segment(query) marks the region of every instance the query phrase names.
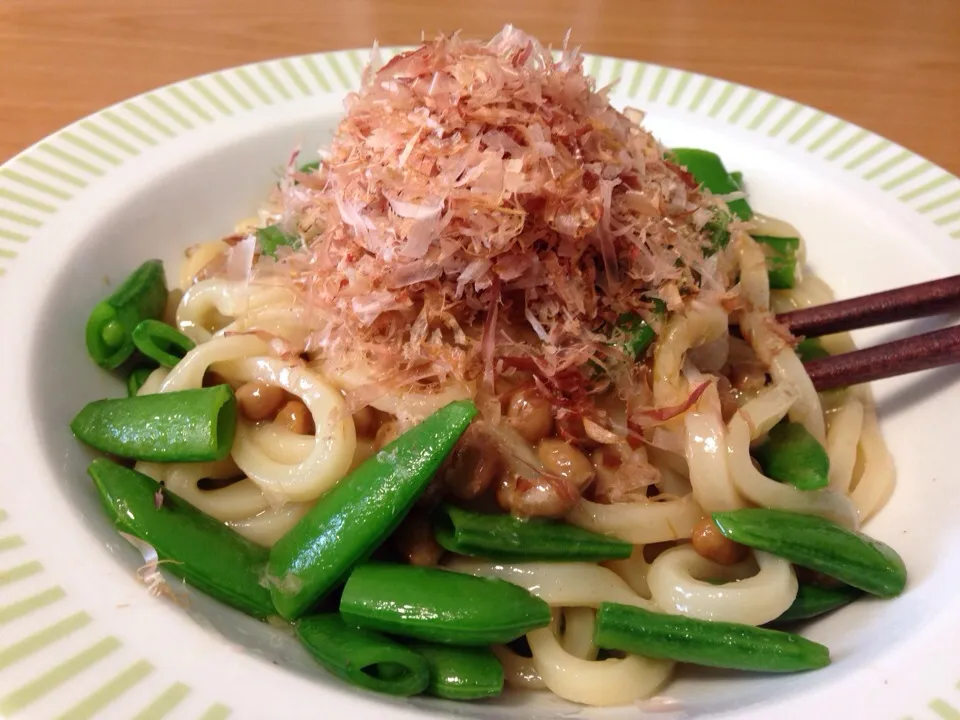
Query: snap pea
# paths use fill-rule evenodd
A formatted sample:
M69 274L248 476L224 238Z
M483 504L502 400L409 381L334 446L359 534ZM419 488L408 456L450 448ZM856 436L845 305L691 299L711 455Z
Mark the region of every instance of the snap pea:
M799 342L795 349L797 355L802 362L807 362L811 360L829 357L830 353L824 348L821 342L818 338L806 338Z
M810 619L827 613L851 603L864 595L863 591L847 585L840 585L836 587L826 587L810 584L800 584L796 598L789 608L776 619L774 623L782 623Z
M191 350L195 347L195 343L188 337L171 326L157 320L149 319L140 322L133 331L132 338L135 346L144 356L165 367L172 368Z
M780 556L797 565L815 570L868 593L883 597L893 597L902 592L906 583L906 571L903 561L895 551L883 543L843 527L822 517L769 509L748 508L737 510L713 513L713 521L725 537L744 545Z
M471 401L456 401L445 406L408 431L363 463L317 501L313 508L271 548L270 573L275 580L271 592L280 614L288 620L297 618L325 594L342 582L353 566L370 555L397 526L426 487L476 413L476 408Z
M463 555L478 556L494 560L557 561L597 561L628 558L634 546L618 539L598 534L561 522L535 518L522 520L506 514L484 514L472 512L450 505L442 505L434 515L434 534L439 544L449 551Z
M596 617L594 642L600 648L631 653L647 657L671 660L705 666L764 672L793 672L820 668L830 664L829 650L824 646L794 634L735 623L710 621L649 611L636 607L604 602L600 604Z
M227 384L213 387L95 401L85 406L71 422L71 428L77 438L98 450L118 457L155 462L203 462L223 459L231 450L236 424L236 404L232 389Z
M283 231L278 225L272 225L262 228L258 228L255 234L262 253L272 257L276 256L277 249L281 246L285 246L296 248L300 243L299 239L296 235Z
M743 173L740 171L731 171L730 176L740 190L745 190L745 186L744 182Z
M425 692L438 697L454 700L471 700L500 695L503 689L504 677L503 669L499 661L489 648L471 647L456 647L414 642L409 647L425 659L430 669L430 680Z
M133 370L127 378L127 389L128 397L136 396L140 389L152 373L155 368L147 367L141 367Z
M339 611L349 625L437 643L468 646L477 646L506 643L550 622L550 606L523 589L503 580L477 577L436 568L372 563L358 566L351 574L344 587Z
M118 529L151 545L156 551L165 569L213 598L258 618L276 615L268 590L261 585L261 578L266 566L268 550L249 541L222 523L203 513L170 491L163 490L161 507L156 506L156 493L161 487L153 479L104 458L97 458L90 464L88 471L99 492L103 506Z
M790 484L802 490L816 490L827 486L829 482L829 458L823 446L806 429L802 424L793 422L780 422L770 430L767 440L752 451L753 456L760 464L765 474L776 480Z
M158 260L148 260L141 265L118 286L111 295L95 305L88 319L85 331L85 341L89 355L97 364L106 369L115 369L131 357L135 349L132 334L136 326L145 319L154 319L161 316L165 307L168 293L162 262Z
M765 247L765 251L769 285L771 289L790 289L795 286L797 279L797 256L801 241L796 237L784 237L760 235L752 235L753 239Z
M741 187L728 172L721 159L717 154L702 149L688 148L671 148L670 153L677 163L686 168L689 173L693 175L697 182L715 195L724 195L739 191ZM753 216L753 211L745 199L738 199L727 202L727 207L742 220L750 220Z
M327 670L338 677L366 689L399 696L417 695L427 689L431 679L429 662L420 654L380 634L351 627L336 612L303 617L295 625L297 636L308 651Z

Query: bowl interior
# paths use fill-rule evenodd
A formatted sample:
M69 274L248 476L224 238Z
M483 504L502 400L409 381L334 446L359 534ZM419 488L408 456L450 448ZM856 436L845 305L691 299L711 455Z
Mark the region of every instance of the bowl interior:
M285 115L205 134L199 141L173 146L139 160L102 191L92 209L71 229L72 239L49 260L50 274L36 316L31 356L30 410L45 451L50 475L99 548L132 572L142 560L110 527L84 470L91 456L71 438L67 423L88 400L124 394L121 385L87 359L82 334L89 309L137 264L148 257L163 258L173 281L185 247L227 233L237 220L254 213L294 146L301 143L307 159L329 138L339 115L306 105ZM958 494L950 485L950 409L960 398L959 373L945 370L879 383L876 388L884 432L897 463L898 487L890 504L865 530L899 550L910 572L909 592L894 601L862 601L804 629L807 636L830 645L835 664L818 673L784 677L684 670L667 694L681 698L690 714L706 714L764 702L816 686L840 682L889 652L941 610L936 600L958 565L957 531L949 519ZM666 143L709 147L721 153L730 166L743 170L756 208L794 223L808 239L809 264L844 297L947 274L958 258L937 257L927 245L913 241L921 232L912 218L880 203L870 191L853 188L838 174L813 168L798 157L737 130L721 132L707 121L667 110L650 112L647 123ZM213 626L227 642L241 644L269 662L325 685L336 684L311 661L288 632L257 622L192 593L191 608L175 621ZM550 698L508 696L494 703L458 707L428 700L408 701L417 706L478 716L550 717L570 714L574 707ZM908 328L889 328L858 334L860 343L885 339ZM635 716L635 708L587 711L604 717ZM368 702L394 703L367 695Z

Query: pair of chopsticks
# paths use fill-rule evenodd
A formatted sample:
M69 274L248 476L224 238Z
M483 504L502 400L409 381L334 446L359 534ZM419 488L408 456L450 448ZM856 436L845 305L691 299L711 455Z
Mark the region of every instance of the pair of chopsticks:
M796 336L815 337L941 314L960 309L960 275L950 277L778 315L777 319ZM954 326L851 352L807 361L805 367L816 389L820 391L892 377L960 362L960 326Z

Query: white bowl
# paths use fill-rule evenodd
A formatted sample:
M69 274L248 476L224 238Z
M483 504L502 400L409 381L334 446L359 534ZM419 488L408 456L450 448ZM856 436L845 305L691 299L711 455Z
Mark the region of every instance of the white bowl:
M638 717L637 707L590 711L549 697L509 694L494 703L456 704L423 699L399 700L360 692L325 674L290 637L186 589L187 610L149 595L134 573L143 560L109 525L85 471L90 456L72 437L67 423L88 400L121 393L118 383L87 359L82 335L87 314L108 287L147 257L160 257L173 270L187 245L219 236L257 208L295 144L301 143L307 157L328 140L339 118L344 90L357 82L357 52L324 54L256 65L177 84L96 114L24 152L0 170L0 321L4 337L0 429L5 471L0 492L0 714L34 717L131 717L148 706L167 718L277 718L342 716L397 718L421 717L425 709L473 717ZM795 223L809 242L809 263L843 298L955 273L960 267L960 181L924 160L853 126L786 100L690 73L606 58L588 57L587 67L603 81L625 78L613 101L649 110L647 124L665 143L709 147L746 175L754 207ZM863 600L807 627L803 633L830 646L834 663L823 671L782 677L720 672L685 673L667 692L682 701L685 717L808 718L812 716L857 718L958 717L960 615L953 594L960 563L954 408L960 399L960 369L943 369L875 384L884 434L897 462L898 487L888 507L865 529L902 553L910 574L908 592L893 601ZM932 326L922 322L856 334L863 345Z

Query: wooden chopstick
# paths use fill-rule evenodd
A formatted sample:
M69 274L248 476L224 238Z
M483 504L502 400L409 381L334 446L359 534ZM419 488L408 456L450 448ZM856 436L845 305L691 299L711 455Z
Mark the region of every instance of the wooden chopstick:
M940 314L960 308L960 274L946 278L781 314L776 318L796 336L814 337Z
M917 372L960 362L960 325L947 328L847 353L807 361L804 366L816 389L822 391Z

